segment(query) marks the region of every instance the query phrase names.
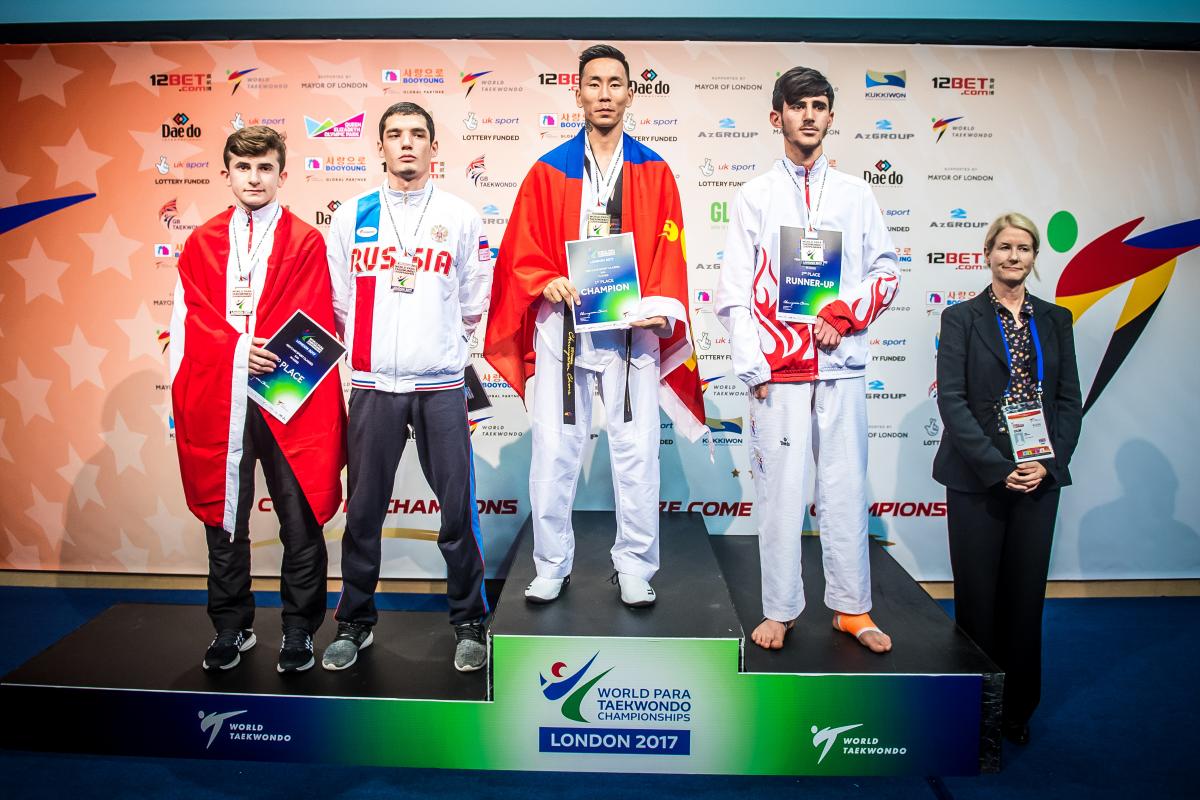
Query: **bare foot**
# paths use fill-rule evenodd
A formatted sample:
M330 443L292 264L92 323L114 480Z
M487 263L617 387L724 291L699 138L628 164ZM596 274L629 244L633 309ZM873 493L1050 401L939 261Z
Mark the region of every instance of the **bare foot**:
M858 641L866 647L876 653L882 653L890 651L892 647L892 642L890 637L886 634L880 631L865 631L858 637Z
M781 649L787 632L794 626L794 622L784 623L765 618L750 635L754 643L765 649Z
M881 631L875 624L867 613L852 615L835 612L833 619L833 627L837 630L848 633L853 636L864 646L876 653L884 653L892 650L892 642L889 636Z

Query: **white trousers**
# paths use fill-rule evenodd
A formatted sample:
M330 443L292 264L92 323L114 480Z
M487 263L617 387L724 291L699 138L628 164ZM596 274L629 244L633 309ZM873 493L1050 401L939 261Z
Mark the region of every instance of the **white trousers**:
M611 468L615 493L617 533L611 553L614 569L649 581L659 568L659 462L660 420L658 406L658 362L628 370L633 421L624 423L625 361L614 357L600 372L575 367L576 425L562 424L562 362L549 352L541 336L535 336L536 370L530 401L532 444L530 483L536 573L541 577L562 578L572 573L574 538L571 516L585 444L589 441L594 398L598 392L607 414Z
M804 383L771 384L767 400L749 399L751 466L756 493L755 516L759 536L764 617L783 622L799 617L805 606L801 567L801 538L808 499L805 495L806 450L810 442L816 466L816 504L826 584L825 603L831 609L849 614L865 613L871 609L866 485L867 439L865 377Z

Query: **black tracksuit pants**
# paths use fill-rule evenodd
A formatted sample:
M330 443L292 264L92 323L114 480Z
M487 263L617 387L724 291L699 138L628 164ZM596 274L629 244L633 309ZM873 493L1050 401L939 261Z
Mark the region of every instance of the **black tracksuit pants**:
M452 624L480 619L489 612L484 591L484 556L476 502L471 446L464 391L460 388L435 391L396 393L354 388L349 403L348 452L348 499L346 529L342 541L343 590L336 612L336 620L371 625L379 621L374 596L380 572L382 552L382 528L392 496L396 473L412 428L421 468L440 505L441 525L437 542L447 566L447 596Z
M251 570L249 520L254 504L254 469L256 461L262 463L269 495L280 524L280 538L284 549L280 584L283 628L297 626L313 634L321 626L326 610L327 553L322 530L294 474L256 404L250 402L247 411L243 439L243 454L239 471L239 499L233 536L219 527L205 525L209 552L208 613L216 630L250 628L253 624L255 604L251 588Z

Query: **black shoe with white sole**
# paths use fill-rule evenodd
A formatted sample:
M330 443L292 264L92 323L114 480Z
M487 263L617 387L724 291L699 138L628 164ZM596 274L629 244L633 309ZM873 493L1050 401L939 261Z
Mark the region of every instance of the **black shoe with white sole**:
M227 670L236 667L240 662L240 654L252 648L256 643L256 638L252 629L227 629L218 632L208 648L202 663L203 668L210 671Z
M302 672L312 667L315 663L313 640L311 635L303 629L298 627L290 627L283 630L283 640L279 655L277 671L281 673Z

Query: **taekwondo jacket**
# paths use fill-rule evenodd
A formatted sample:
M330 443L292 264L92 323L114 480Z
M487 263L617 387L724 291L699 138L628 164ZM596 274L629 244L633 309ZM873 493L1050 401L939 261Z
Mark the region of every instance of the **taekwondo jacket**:
M468 340L487 306L491 283L491 251L478 213L464 201L434 186L432 178L422 192L402 196L395 192L387 193L392 212L380 205L385 191L378 187L351 198L335 211L330 227L327 246L338 332L342 334L348 351L354 387L398 393L456 388L463 385L463 373L469 358ZM391 270L401 252L396 227L416 267L414 291L409 294L391 290ZM427 192L432 192L422 218Z
M737 376L751 387L768 381L793 382L864 376L868 360L867 327L891 304L901 280L895 248L871 190L864 181L831 168L823 154L808 171L781 158L769 171L747 182L738 192L734 202L714 304L717 315L730 334L733 365ZM807 219L803 190L807 180L815 228L842 231L842 259L840 297L818 314L844 335L839 345L831 354L815 347L811 324L777 321L780 225L803 227ZM787 171L795 170L795 184Z

